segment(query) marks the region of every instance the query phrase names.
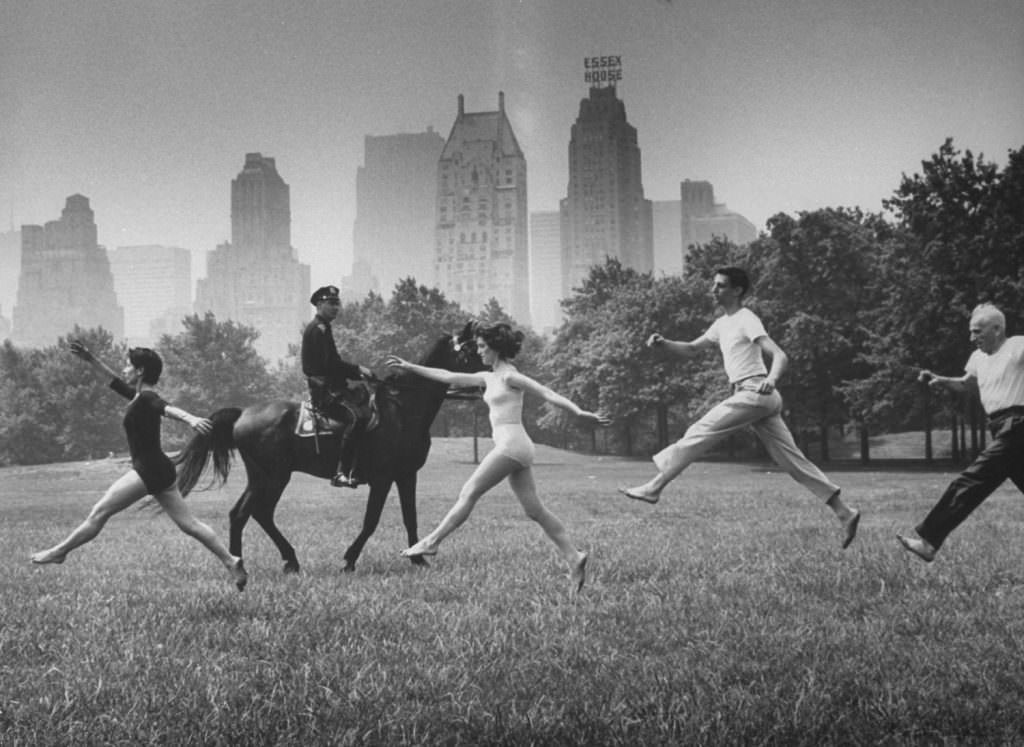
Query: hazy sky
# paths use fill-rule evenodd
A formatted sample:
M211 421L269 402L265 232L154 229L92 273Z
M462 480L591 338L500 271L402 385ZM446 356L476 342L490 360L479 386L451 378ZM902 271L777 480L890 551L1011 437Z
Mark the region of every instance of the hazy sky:
M621 54L625 76L618 90L642 147L645 196L657 200L677 199L681 179L711 180L717 198L761 227L771 214L842 205L874 210L951 135L956 145L1004 165L1007 151L1024 146L1024 3L1019 0L740 0L394 0L360 1L180 0L0 0L0 220L3 228L57 219L68 194L88 196L105 246L154 243L188 247L198 256L230 238L230 185L251 150L273 157L291 190L292 243L313 270L313 285L338 281L350 268L356 170L362 164L364 136L435 129L447 138L463 93L467 111L495 110L499 91L528 162L529 210L554 210L566 190L568 133L588 88L582 79L585 55Z

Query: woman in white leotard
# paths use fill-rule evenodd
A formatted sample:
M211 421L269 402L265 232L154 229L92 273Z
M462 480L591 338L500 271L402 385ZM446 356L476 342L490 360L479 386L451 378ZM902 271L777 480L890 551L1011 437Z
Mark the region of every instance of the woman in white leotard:
M389 356L387 364L451 386L485 388L483 398L489 408L494 449L486 455L460 492L459 498L438 526L419 542L402 552L403 556L435 555L440 543L467 519L481 496L506 478L529 518L537 522L558 548L568 564L573 590L579 592L585 581L587 554L578 550L569 539L563 523L542 504L537 495L533 472L534 446L522 424L523 397L525 392L530 392L590 423L606 425L611 421L602 414L585 411L568 399L519 372L511 362L522 346L523 334L505 323L479 330L476 339L477 349L484 363L491 371L467 374L413 364L395 356Z

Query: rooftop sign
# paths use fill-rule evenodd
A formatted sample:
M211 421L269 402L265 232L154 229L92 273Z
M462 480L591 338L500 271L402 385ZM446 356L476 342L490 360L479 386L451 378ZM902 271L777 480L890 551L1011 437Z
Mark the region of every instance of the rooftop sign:
M622 81L622 62L621 55L612 55L608 56L584 57L584 81L593 87L615 86L617 82Z

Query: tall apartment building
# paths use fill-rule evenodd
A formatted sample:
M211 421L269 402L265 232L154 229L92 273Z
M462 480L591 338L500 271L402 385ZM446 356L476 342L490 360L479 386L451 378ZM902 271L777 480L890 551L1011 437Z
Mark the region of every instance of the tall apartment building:
M192 313L191 282L191 254L187 249L157 245L122 246L108 252L117 296L124 310L124 326L126 342L134 346L154 346L163 332L175 334L181 331L180 319Z
M256 153L248 153L242 170L231 184L231 242L220 245L207 255L207 277L197 282L195 309L200 315L211 311L220 321L231 320L251 326L260 333L255 344L259 354L273 361L287 356L289 344L298 345L301 341L301 330L309 318L310 267L298 261L296 252L290 243L290 189L276 170L275 159Z
M682 221L681 204L679 200L652 201L653 268L656 274L679 275L683 269L685 254L682 242Z
M619 259L623 265L641 272L649 272L653 269L652 216L651 202L644 197L641 158L636 129L627 122L624 102L617 97L615 85L590 88L588 98L581 100L578 117L572 127L569 149L569 180L567 196L561 201L562 227L562 292L566 297L589 275L591 266L603 264L608 257Z
M8 231L0 232L0 313L5 313L9 316L16 300L21 263L21 232L12 228Z
M123 335L123 310L118 304L107 253L97 242L97 229L87 196L76 194L68 197L60 219L40 225L23 225L21 229L21 264L16 304L13 309L11 338L16 344L31 347L44 347L56 344L58 337L66 336L76 324L84 328L103 327L118 341Z
M561 217L559 211L530 212L530 294L532 325L536 331L545 334L550 332L561 323L562 317L560 302L562 297L561 242Z
M530 324L527 189L526 161L505 112L504 93L499 93L497 111L466 113L463 96L459 94L457 117L440 157L437 174L437 206L435 239L436 285L445 295L471 313L479 312L493 297L519 324Z
M356 215L353 233L353 271L350 277L343 278L341 290L344 300L359 300L373 290L388 299L396 283L408 277L414 277L419 285L435 286L434 233L438 178L438 162L446 141L429 126L427 132L364 137L364 165L358 168L356 180Z
M680 183L681 228L682 250L684 255L692 245L709 243L715 236L723 237L736 244L745 244L757 239L757 228L743 216L730 210L725 204L715 203L713 187L708 181L691 181L687 179Z

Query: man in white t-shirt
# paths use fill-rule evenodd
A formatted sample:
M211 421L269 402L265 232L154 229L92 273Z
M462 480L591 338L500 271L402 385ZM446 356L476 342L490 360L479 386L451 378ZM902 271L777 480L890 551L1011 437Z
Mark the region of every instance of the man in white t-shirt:
M1024 493L1024 336L1005 337L1005 315L992 304L981 304L973 310L969 324L970 340L976 347L965 367L965 375L958 377L945 377L923 369L918 378L932 387L961 391L977 388L993 439L973 462L952 482L927 516L915 529L918 537L896 535L903 547L930 563L947 537L977 507L1008 478Z
M713 408L689 428L680 440L654 455L653 459L660 472L641 486L620 489L627 497L652 504L657 502L663 489L687 467L728 435L747 426L752 427L773 460L791 476L824 501L834 512L843 527L842 548L848 547L855 537L861 513L845 505L840 496L840 488L829 480L799 449L781 416L782 400L776 386L788 363L788 357L767 334L759 317L741 304L750 284L746 271L736 267L725 267L715 271L711 295L724 312L703 335L689 342L667 340L656 332L646 341L649 348L682 358L690 358L707 349L719 347L733 392L731 396ZM765 366L765 354L771 357L770 371Z

